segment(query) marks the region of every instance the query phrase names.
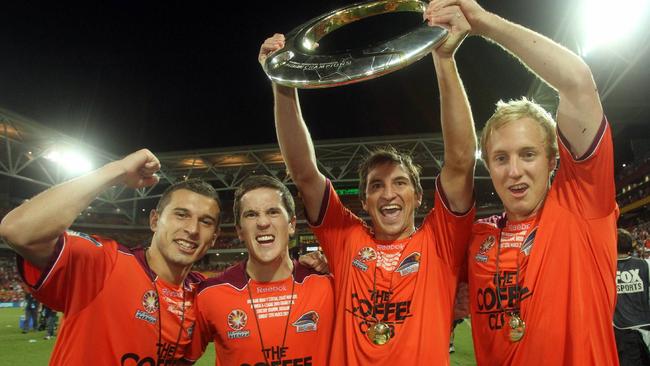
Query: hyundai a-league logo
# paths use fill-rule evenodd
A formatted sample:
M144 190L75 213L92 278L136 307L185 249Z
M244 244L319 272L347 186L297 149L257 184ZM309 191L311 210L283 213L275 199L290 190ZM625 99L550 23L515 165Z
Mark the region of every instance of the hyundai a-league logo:
M377 258L376 253L374 249L370 247L364 247L359 251L358 256L359 259L365 262L372 261L376 259Z
M157 294L154 290L149 290L143 295L142 304L145 310L149 313L153 313L157 311L159 307L159 300Z
M241 310L237 309L231 311L227 318L228 324L230 328L237 331L242 329L246 326L247 322L247 314Z
M232 340L237 339L245 338L250 336L250 330L244 329L247 323L247 314L243 311L239 309L233 309L228 315L227 320L228 326L233 330L227 332L227 337Z
M373 261L377 259L377 255L375 250L370 247L365 247L361 249L353 260L352 265L360 270L364 272L368 270L368 266L365 262Z

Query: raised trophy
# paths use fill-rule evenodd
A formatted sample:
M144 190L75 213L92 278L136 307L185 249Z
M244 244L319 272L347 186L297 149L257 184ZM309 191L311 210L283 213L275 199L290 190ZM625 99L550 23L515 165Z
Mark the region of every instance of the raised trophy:
M372 16L394 12L414 12L423 13L427 6L427 2L416 0L384 0L359 3L338 9L317 17L295 28L285 36L285 47L269 56L265 62L264 69L271 80L277 84L299 88L319 88L332 87L354 83L375 78L400 69L422 58L443 41L447 35L447 30L436 26L432 27L423 22L412 31L366 48L349 50L334 54L317 54L318 43L323 37L337 29L354 22Z

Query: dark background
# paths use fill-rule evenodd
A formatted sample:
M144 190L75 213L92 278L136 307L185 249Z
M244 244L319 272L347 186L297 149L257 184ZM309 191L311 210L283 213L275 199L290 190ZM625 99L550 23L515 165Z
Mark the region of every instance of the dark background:
M257 53L262 40L276 32L286 33L308 19L352 2L348 1L292 1L268 2L159 2L113 1L79 4L5 4L0 25L0 105L107 151L121 155L147 146L156 152L275 143L270 83L257 63ZM303 112L315 140L325 139L439 132L439 111L433 64L429 56L414 65L382 78L351 86L301 92ZM641 143L650 136L648 51L638 56L648 42L648 16L637 32L615 46L596 51L586 57L594 72L601 93L620 75L625 75L602 103L614 129L618 163L632 160L631 142ZM483 39L473 37L467 39L457 54L459 68L472 104L477 127L481 127L498 99L514 98L527 94L534 79L517 61ZM555 39L573 49L580 40L578 1L519 1L481 1L486 8ZM418 16L388 16L365 21L336 32L322 41L323 47L346 48L394 35L418 23Z

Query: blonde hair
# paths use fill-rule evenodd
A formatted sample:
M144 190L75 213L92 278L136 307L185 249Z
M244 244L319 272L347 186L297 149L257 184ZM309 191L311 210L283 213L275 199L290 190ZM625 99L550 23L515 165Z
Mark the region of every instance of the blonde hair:
M480 139L481 158L489 169L487 150L487 143L493 131L498 129L511 122L525 118L529 118L536 122L542 129L545 134L545 147L548 159L555 159L558 155L558 151L556 127L556 123L551 115L543 108L535 102L523 97L521 99L505 102L502 100L497 101L495 112L487 121L482 131Z

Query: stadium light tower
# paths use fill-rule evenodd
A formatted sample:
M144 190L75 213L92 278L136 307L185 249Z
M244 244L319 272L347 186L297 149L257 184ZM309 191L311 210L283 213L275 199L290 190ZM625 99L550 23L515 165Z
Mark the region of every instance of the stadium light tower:
M605 0L582 0L582 4L580 10L582 17L581 25L584 32L582 49L581 53L583 57L595 49L603 46L610 45L614 42L618 41L631 34L638 29L648 27L642 27L642 22L647 14L649 1L647 0L621 0L617 1Z
M58 163L67 173L74 175L79 175L92 170L93 166L89 159L85 157L82 153L72 150L62 150L54 148L45 155L45 158L49 160Z

